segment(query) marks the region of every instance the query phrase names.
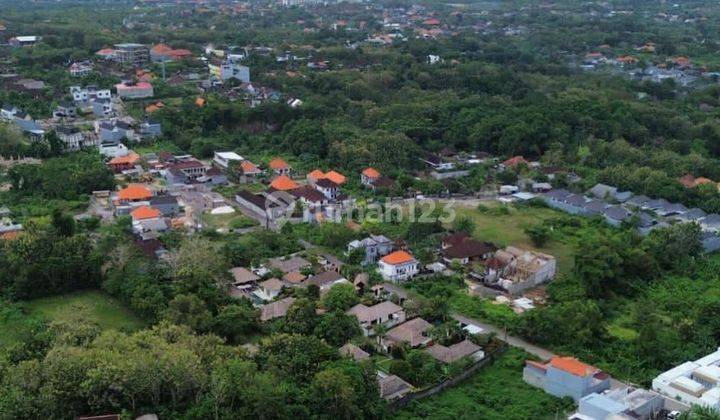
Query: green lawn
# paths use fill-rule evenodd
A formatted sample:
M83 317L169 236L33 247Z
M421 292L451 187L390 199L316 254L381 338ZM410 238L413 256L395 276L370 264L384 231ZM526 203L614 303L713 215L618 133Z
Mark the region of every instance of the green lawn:
M482 211L477 209L460 207L456 208L457 218L468 217L474 221L476 226L474 234L477 239L493 242L501 246L511 245L543 252L555 256L558 264L558 272L565 273L572 269L574 261L574 243L571 237L559 236L554 236L542 248L535 247L524 232L525 228L542 223L551 218L566 216L566 214L552 209L540 207L522 207L504 206L507 210L506 214L498 209L504 205L494 202L489 202L482 205L490 210Z
M36 316L48 321L69 319L80 311L87 311L87 315L90 321L97 323L103 329L114 329L128 331L144 328L145 323L117 301L101 291L89 290L62 295L42 298L26 302L23 306L26 313L31 316Z
M528 354L519 349L511 348L490 366L483 369L456 387L448 389L435 396L414 402L398 412L392 417L398 419L410 419L423 418L457 420L464 419L505 420L566 418L573 407L572 403L554 397L525 383L522 378L522 370Z
M0 302L0 349L16 343L28 340L41 328L43 322L61 321L75 318L79 316L95 323L103 330L114 329L126 331L132 331L144 328L146 324L113 298L100 291L90 290L15 303Z
M229 214L221 214L215 215L208 213L202 214L202 220L206 228L211 230L224 229L239 229L256 226L257 222L244 215L241 212L237 211Z

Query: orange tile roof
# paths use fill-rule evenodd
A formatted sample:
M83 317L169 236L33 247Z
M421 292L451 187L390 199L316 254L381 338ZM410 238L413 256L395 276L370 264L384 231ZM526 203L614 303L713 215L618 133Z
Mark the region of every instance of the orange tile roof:
M140 158L138 154L134 152L130 152L127 156L119 156L114 158L110 160L108 164L111 165L134 164L138 162Z
M523 156L515 156L503 162L505 166L513 167L518 165L522 163L527 164L527 162Z
M318 169L316 169L307 174L307 178L310 179L317 180L321 179L325 177L325 174L321 171Z
M157 209L149 206L140 206L131 212L131 215L134 220L138 220L151 219L156 218L161 216L161 212Z
M362 174L370 178L379 178L380 176L380 172L375 169L371 167L368 167L362 171Z
M288 165L283 159L279 158L275 158L269 162L269 165L270 169L277 170L282 169L286 169L289 167Z
M240 165L244 173L253 173L258 171L258 167L253 163L249 161L245 160Z
M203 107L206 103L206 101L205 99L201 97L197 97L195 101L195 105L199 107Z
M144 185L136 184L131 184L126 188L118 192L118 197L121 201L125 200L126 201L143 200L148 199L152 197L152 193L150 189Z
M340 185L346 182L346 177L338 172L331 170L325 174L325 178L339 185Z
M297 183L285 175L281 175L273 180L270 185L270 186L276 190L283 191L287 191L295 189L299 187Z
M406 263L414 261L414 257L406 251L399 250L389 254L382 258L383 262L394 265Z
M573 357L556 357L551 358L550 365L558 369L574 375L583 377L597 373L599 370L592 366L586 364Z
M172 49L172 48L167 45L168 44L161 43L152 47L152 51L158 53L165 53L173 50Z
M703 177L697 177L694 182L694 186L702 185L707 184L715 184L715 182L707 178Z
M0 235L0 239L5 240L13 240L17 238L20 234L20 231L8 231L10 232L5 232L1 234Z

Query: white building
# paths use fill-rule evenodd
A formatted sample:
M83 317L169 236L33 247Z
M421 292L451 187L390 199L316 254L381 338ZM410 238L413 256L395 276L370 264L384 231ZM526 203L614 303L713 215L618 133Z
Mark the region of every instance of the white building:
M717 351L695 361L688 361L661 374L652 381L652 389L671 398L677 399L687 404L699 405L720 410L720 347Z
M154 91L153 87L150 83L146 82L139 82L135 84L122 83L115 85L116 90L119 97L127 99L132 99L149 98L154 96Z
M378 266L380 273L385 280L394 281L404 281L418 274L419 270L419 263L412 255L405 251L400 250L389 254L379 260Z
M221 169L226 170L234 163L240 163L244 161L243 157L234 152L215 152L214 154L213 163Z
M75 102L87 102L91 100L107 100L111 99L111 91L108 89L98 89L94 86L89 86L85 88L78 86L70 86L70 92Z
M218 64L209 63L209 68L210 74L215 76L224 81L233 78L245 83L250 83L250 78L249 67L240 64L229 59Z
M94 136L86 135L75 127L63 127L65 126L56 128L56 133L59 139L63 142L65 151L77 151L83 148L92 147L96 145Z
M91 62L74 62L69 68L70 75L74 77L79 77L84 76L90 74L93 70L93 66Z

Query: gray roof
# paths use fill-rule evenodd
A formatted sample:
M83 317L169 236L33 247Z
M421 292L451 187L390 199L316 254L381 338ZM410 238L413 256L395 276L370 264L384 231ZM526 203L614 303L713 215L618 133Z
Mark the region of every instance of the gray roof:
M646 208L653 210L664 208L670 205L671 203L665 199L663 198L659 198L661 199L654 199L650 200L643 204L643 207Z
M542 195L549 199L556 201L563 201L567 196L571 194L570 192L564 189L554 189Z
M693 208L677 216L677 218L681 220L694 221L698 220L706 216L706 213L702 210L698 208Z
M633 195L633 193L629 191L625 191L623 192L617 192L615 195L615 199L619 201L620 202L625 202L630 199Z
M701 221L702 224L710 226L720 226L720 215L716 214L712 214L708 215L704 218Z
M630 212L624 208L620 206L611 206L606 208L603 212L604 215L612 219L622 221L630 217Z
M567 204L578 207L581 207L585 205L586 201L585 197L581 195L575 194L569 194L563 201Z
M158 204L176 204L178 203L176 197L169 195L156 195L158 196L154 196L150 199L150 203L151 205Z
M594 214L598 214L602 212L608 204L600 200L590 200L592 201L587 202L583 207L590 212Z
M668 205L664 206L661 208L657 209L658 212L664 214L684 213L688 210L687 209L684 205L677 203L668 203Z
M644 212L642 212L637 215L639 216L638 227L645 228L655 225L658 221L648 214Z
M652 199L644 195L636 195L626 201L626 204L634 206L641 206Z
M369 247L383 244L388 245L392 245L392 241L388 238L382 235L370 235L370 236L361 240L355 240L349 243L349 246L353 248Z
M589 190L591 194L598 198L614 197L617 192L617 188L615 187L600 183L598 183Z

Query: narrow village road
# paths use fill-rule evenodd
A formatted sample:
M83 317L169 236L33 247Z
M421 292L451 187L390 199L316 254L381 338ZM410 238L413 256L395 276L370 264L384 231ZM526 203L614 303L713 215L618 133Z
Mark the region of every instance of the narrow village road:
M554 353L546 349L536 346L518 337L507 335L503 329L491 324L486 323L457 314L452 314L452 317L463 324L468 325L472 325L482 329L488 332L496 333L498 339L502 340L514 347L521 348L543 360L548 360L554 356Z

